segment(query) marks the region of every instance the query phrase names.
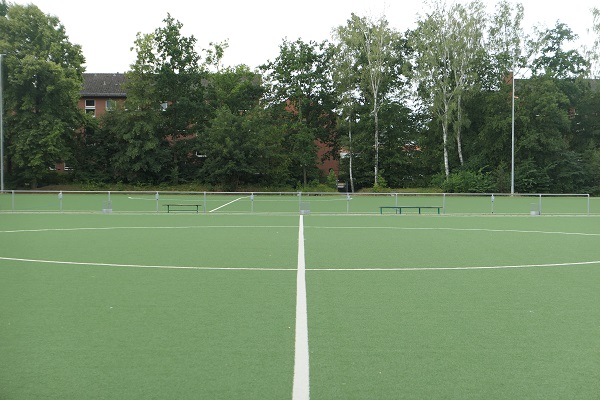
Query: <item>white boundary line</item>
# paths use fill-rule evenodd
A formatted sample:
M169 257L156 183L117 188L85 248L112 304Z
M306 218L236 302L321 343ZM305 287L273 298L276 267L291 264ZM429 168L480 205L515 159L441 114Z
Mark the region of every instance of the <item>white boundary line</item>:
M530 233L545 234L567 235L584 236L600 236L600 233L569 232L555 231L524 230L506 229L471 228L458 228L436 227L408 227L382 226L364 227L357 226L337 227L315 226L311 226L310 229L370 229L397 230L409 230L420 231L418 230L427 231L431 230L444 231L456 231L479 232L504 233L522 233L526 234Z
M298 241L298 257L297 280L296 315L295 338L295 354L294 367L293 390L293 400L308 400L310 391L309 376L309 353L308 336L307 305L305 269L304 234L303 219L303 215L300 215Z
M52 228L30 229L10 230L0 231L0 233L33 233L52 232L85 231L105 230L144 229L203 229L207 228L212 229L221 229L234 228L238 229L243 228L267 228L271 229L276 228L296 228L296 226L288 225L266 225L262 226L236 225L227 226L221 225L194 225L192 226L137 226L115 227L97 227L63 228Z
M589 265L600 265L600 260L596 261L571 262L567 263L532 264L518 265L479 266L465 267L398 267L382 268L378 267L368 268L302 268L299 263L298 269L292 268L275 268L253 267L210 267L155 265L129 264L82 262L32 259L9 257L0 257L0 260L8 261L64 265L87 266L113 267L134 268L159 269L185 269L189 270L246 271L299 271L303 270L302 274L309 272L317 272L321 271L326 272L376 272L431 271L431 272L440 271L492 270L503 269L520 269L533 268L556 267L584 266Z
M600 264L600 260L598 261L562 263L539 264L519 265L493 266L454 267L410 267L388 268L315 268L307 269L307 271L368 271L379 271L377 272L386 271L453 271L476 270L516 269L552 267L563 267L574 266L593 265Z
M250 267L208 267L186 266L151 265L129 264L100 263L88 262L81 262L63 261L49 260L29 259L5 257L0 257L0 260L37 263L66 265L89 266L114 267L139 268L156 269L176 269L199 270L218 270L222 271L231 270L254 271L297 271L293 268L272 268Z
M214 209L209 211L209 213L211 213L227 206L228 205L238 201L245 198L249 198L251 196L243 196L245 197L240 197L229 202L218 207Z
M90 227L68 228L50 228L30 229L8 230L0 231L0 233L19 233L42 232L79 231L109 230L140 229L203 229L208 228L212 229L243 228L295 228L295 225L229 225L193 225L189 226L139 226L107 227ZM519 233L528 234L532 233L539 234L556 235L579 236L600 236L600 233L571 232L553 231L525 230L503 229L469 228L422 227L361 227L357 226L339 227L311 226L310 229L354 229L369 230L373 229L394 230L399 230L428 231L432 230L436 231L456 231L479 232L502 233Z

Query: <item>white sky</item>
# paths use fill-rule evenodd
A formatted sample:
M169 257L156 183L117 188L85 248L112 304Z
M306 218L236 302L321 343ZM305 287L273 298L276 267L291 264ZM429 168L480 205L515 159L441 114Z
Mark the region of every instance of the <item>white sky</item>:
M137 32L149 33L164 25L162 21L169 14L183 24L183 36L193 35L197 40L198 51L208 47L209 42L230 41L222 63L226 66L245 64L253 68L275 58L284 37L292 41L300 38L305 41L313 40L318 42L331 39L331 29L346 23L352 12L360 15L377 17L384 13L392 28L402 31L414 27L417 13L425 11L424 2L417 0L316 0L291 1L269 0L239 1L213 0L207 1L189 0L104 0L100 2L83 2L79 0L8 0L12 3L25 4L33 3L45 13L57 16L64 26L71 42L81 45L86 59L87 72L126 72L135 59L135 53L131 51ZM600 7L595 0L572 0L564 1L520 0L526 9L524 27L527 32L535 25L553 27L558 19L566 24L581 38L589 38L587 31L592 26L591 7ZM489 6L489 14L493 11L495 0L484 0Z

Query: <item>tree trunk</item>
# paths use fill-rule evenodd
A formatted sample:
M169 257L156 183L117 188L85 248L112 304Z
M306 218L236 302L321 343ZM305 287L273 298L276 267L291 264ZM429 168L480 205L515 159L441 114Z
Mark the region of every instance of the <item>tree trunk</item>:
M448 141L448 127L444 124L443 131L443 148L444 162L445 172L446 178L448 178L450 174L449 162L448 147L447 143Z
M462 122L462 110L461 97L459 94L457 101L457 112L456 133L457 149L461 166L464 166L464 160L462 150L461 134Z
M303 165L303 181L305 188L307 185L307 169L306 165Z
M447 179L450 174L449 160L448 151L448 123L449 115L448 117L449 107L447 103L445 105L445 112L442 118L443 143L443 149L444 161L445 173Z

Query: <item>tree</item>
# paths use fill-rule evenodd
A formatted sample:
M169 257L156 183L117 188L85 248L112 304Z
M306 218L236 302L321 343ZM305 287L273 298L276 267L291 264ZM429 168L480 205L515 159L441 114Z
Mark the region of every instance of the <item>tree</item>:
M156 133L161 115L152 111L141 109L119 109L103 115L102 124L102 136L99 140L104 141L108 138L113 149L109 163L113 181L137 183L160 183L170 171L164 169L171 161L171 151L169 142Z
M275 60L260 67L264 75L267 107L277 109L276 115L285 133L284 145L289 152L290 161L289 165L294 176L300 178L306 186L310 174L317 162L317 140L335 150L336 138L335 98L331 78L331 60L333 56L333 48L325 41L321 43L312 42L306 43L299 39L294 42L284 40L280 47L280 53Z
M585 46L584 50L584 54L590 64L589 75L590 78L596 79L600 78L600 9L595 7L590 10L593 16L593 24L591 29L591 33L594 37L593 41L590 47Z
M72 144L83 119L83 115L77 106L82 80L84 58L80 46L70 43L63 26L57 17L46 15L35 6L8 5L3 3L0 16L0 52L4 54L5 89L6 124L9 174L16 183L27 183L34 187L47 175L49 169L59 162L72 158Z
M228 107L224 106L217 110L211 125L200 139L200 145L204 153L205 160L200 173L206 182L226 190L238 190L241 185L276 185L285 177L286 161L282 147L282 137L272 123L269 115L263 110L256 108L246 113L232 112Z
M337 82L341 84L342 95L345 100L347 110L352 110L351 100L358 94L370 103L373 122L373 184L377 186L379 182L380 154L380 111L385 102L395 97L399 97L402 91L405 65L404 54L406 50L405 42L399 34L390 28L387 21L384 17L374 20L352 14L346 25L335 29L334 34L337 41L338 54L342 55L337 63L338 75Z
M261 83L261 76L254 72L244 65L239 65L235 67L220 68L217 72L208 74L207 79L205 93L205 97L209 114L212 115L221 107L226 106L233 113L244 113L258 106L265 90Z
M533 57L531 68L533 75L544 75L559 79L573 79L584 74L589 67L588 63L582 55L576 50L564 50L564 44L574 41L577 37L568 26L563 23L557 22L555 28L538 31L538 36L536 40L529 45L535 50Z
M338 99L339 109L335 111L339 115L338 126L340 130L347 129L347 140L341 140L341 145L347 150L348 172L348 179L350 186L350 192L355 193L355 183L353 165L354 152L352 135L356 124L356 112L357 106L360 100L357 97L357 89L359 80L353 72L353 63L351 53L347 47L338 45L334 54L332 76L334 89ZM340 165L342 166L344 160L340 160ZM341 170L340 175L345 175Z
M453 25L453 38L456 44L452 60L454 91L456 95L456 112L455 133L457 148L460 164L464 166L464 158L462 148L462 137L461 133L465 120L463 103L463 98L468 92L480 85L477 69L477 64L483 53L482 41L483 37L483 27L485 19L483 2L475 1L467 4L467 6L457 5L449 18Z
M460 129L463 123L463 113L462 98L464 93L476 83L476 64L482 50L482 29L484 21L483 6L480 1L469 2L467 7L455 3L447 9L445 3L438 1L433 4L431 12L418 22L418 28L413 32L411 41L416 53L414 75L418 83L420 95L440 124L442 132L444 163L444 171L447 178L450 174L449 137L450 126L454 125L456 130L457 152L462 166L463 162Z
M524 44L522 38L527 38L521 27L524 16L524 9L522 4L518 3L514 5L505 0L502 0L496 6L496 12L491 18L485 48L487 53L488 67L486 71L482 75L487 83L483 86L489 90L497 90L502 88L506 83L509 76L515 75L515 68L522 68L524 65Z
M165 25L158 28L151 34L138 33L133 50L138 54L136 60L127 74L127 84L128 96L122 122L127 126L126 130L117 129L113 134L123 134L124 145L132 147L128 149L122 149L117 156L123 165L127 165L127 158L132 158L129 162L140 166L141 170L153 173L152 180L160 180L169 177L172 183L178 183L181 178L188 178L195 175L195 171L189 171L188 164L195 162L191 153L194 139L204 128L207 122L207 111L204 97L206 72L200 62L200 56L195 50L196 39L192 36L186 37L181 34L182 24L168 15L163 21ZM170 161L163 160L160 164L156 164L165 154L169 155ZM131 141L129 135L139 135L138 139ZM137 159L143 157L150 155L146 160Z

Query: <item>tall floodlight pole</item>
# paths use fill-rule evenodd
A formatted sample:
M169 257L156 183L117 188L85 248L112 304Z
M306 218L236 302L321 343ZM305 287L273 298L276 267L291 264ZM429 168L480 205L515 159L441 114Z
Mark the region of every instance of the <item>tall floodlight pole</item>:
M512 99L512 126L511 130L512 134L511 147L511 195L514 195L515 189L515 80L514 69L513 67L512 78L512 91L511 95Z
M0 195L4 190L4 153L3 120L4 111L3 108L3 87L2 64L2 58L5 54L0 54Z

